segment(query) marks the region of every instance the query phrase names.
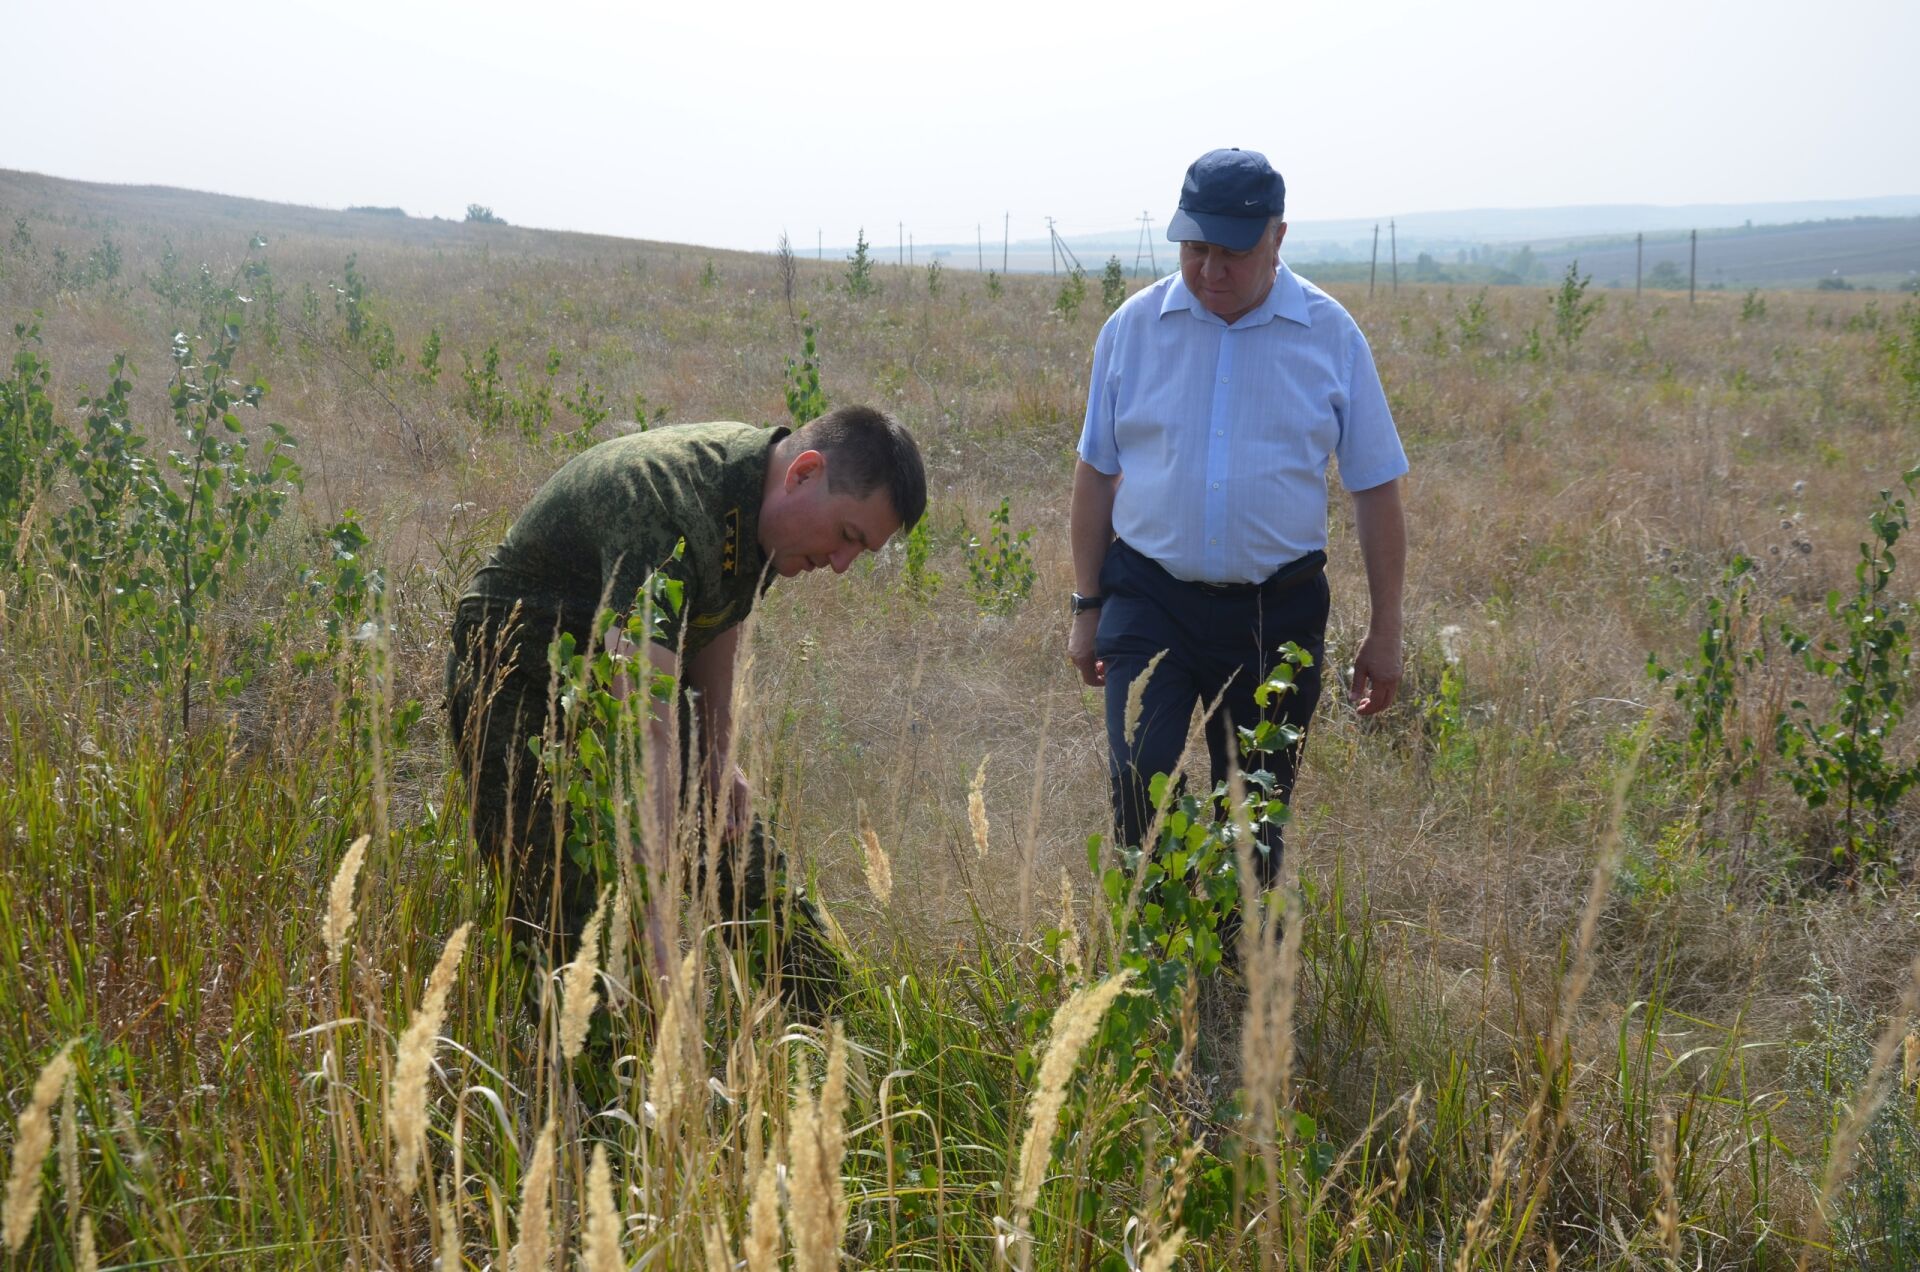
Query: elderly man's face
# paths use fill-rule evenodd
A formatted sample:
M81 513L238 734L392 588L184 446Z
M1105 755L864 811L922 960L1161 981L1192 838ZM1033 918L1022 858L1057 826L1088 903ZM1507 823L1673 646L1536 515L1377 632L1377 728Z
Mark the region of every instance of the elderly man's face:
M1252 248L1237 252L1216 244L1188 240L1181 244L1180 260L1183 279L1190 293L1211 313L1232 324L1263 302L1272 286L1281 242L1287 225L1283 222L1272 224Z

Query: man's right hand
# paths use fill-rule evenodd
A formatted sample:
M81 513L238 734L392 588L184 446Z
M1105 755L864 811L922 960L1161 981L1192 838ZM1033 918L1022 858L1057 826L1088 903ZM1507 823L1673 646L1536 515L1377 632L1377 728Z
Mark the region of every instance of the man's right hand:
M1098 609L1092 609L1073 615L1067 645L1067 657L1079 672L1085 684L1095 687L1104 686L1106 671L1104 660L1099 659L1095 652L1096 637L1100 613Z

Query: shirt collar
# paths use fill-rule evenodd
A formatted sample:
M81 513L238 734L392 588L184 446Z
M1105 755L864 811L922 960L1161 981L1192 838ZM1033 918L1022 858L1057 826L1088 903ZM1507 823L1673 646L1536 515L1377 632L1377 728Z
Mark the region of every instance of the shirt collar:
M1234 330L1266 324L1276 318L1284 318L1304 327L1311 327L1311 322L1304 291L1299 280L1282 260L1277 267L1274 285L1261 303L1234 324ZM1161 304L1160 317L1184 308L1200 321L1225 326L1221 319L1196 301L1185 285L1183 276L1176 272Z

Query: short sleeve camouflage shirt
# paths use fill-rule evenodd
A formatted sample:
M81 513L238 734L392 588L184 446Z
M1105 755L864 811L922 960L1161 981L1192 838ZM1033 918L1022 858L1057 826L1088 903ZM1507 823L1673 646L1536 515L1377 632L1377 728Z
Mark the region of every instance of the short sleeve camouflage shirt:
M568 630L584 641L600 608L628 613L649 573L663 573L684 583L681 612L666 617L664 639L693 654L745 617L761 590L767 559L758 542L758 518L772 446L789 430L731 422L674 426L607 440L585 451L555 473L526 506L460 601L461 614L475 618L519 606L523 624ZM672 554L682 540L686 551L677 561Z

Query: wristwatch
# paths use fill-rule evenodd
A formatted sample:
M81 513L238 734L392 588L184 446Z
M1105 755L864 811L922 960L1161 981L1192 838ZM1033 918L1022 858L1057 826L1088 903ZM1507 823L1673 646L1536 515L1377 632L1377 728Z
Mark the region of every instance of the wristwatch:
M1077 615L1100 607L1106 598L1102 595L1084 595L1074 591L1071 595L1070 608L1072 614Z

